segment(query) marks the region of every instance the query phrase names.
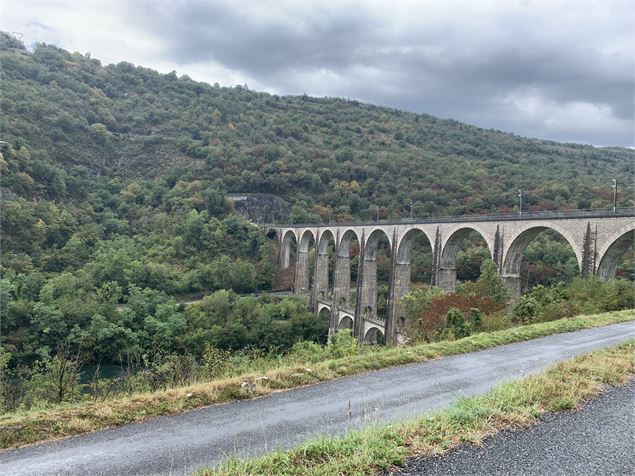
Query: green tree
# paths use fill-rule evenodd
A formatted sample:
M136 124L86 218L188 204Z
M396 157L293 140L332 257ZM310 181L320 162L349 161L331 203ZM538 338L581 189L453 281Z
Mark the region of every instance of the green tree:
M481 274L470 290L480 296L491 299L503 308L507 304L510 298L509 292L496 268L496 264L490 259L483 261L481 268Z
M458 308L451 308L446 315L446 326L443 332L448 337L459 339L470 335L470 327L467 323L465 317Z

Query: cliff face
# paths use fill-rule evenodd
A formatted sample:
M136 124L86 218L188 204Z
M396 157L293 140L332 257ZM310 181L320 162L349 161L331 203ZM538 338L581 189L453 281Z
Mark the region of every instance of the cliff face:
M291 205L287 202L279 197L270 194L248 193L243 194L229 194L228 198L232 201L234 209L239 213L245 216L252 221L259 224L270 223L282 223L287 221L291 212Z

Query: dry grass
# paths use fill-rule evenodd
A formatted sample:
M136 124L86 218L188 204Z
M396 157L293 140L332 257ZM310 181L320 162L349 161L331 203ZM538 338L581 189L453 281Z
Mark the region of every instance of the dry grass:
M523 428L535 422L544 411L558 411L576 408L580 403L591 398L608 386L620 385L635 376L635 339L615 347L601 350L558 364L541 374L498 387L482 397L464 398L445 410L403 423L373 427L341 437L324 437L304 444L289 452L278 452L253 460L233 460L216 469L202 469L198 476L261 475L356 475L379 474L404 463L408 458L442 453L462 443L478 444L486 437L503 430Z
M170 415L214 404L267 395L276 391L331 380L339 377L411 363L421 362L444 356L475 351L499 345L522 341L553 334L603 326L635 319L635 309L589 316L582 316L544 323L522 326L489 333L482 333L458 340L402 347L383 348L346 358L329 360L316 364L310 364L310 369L302 366L278 367L259 374L253 373L236 377L151 393L133 395L100 402L60 406L52 408L7 414L0 417L0 448L7 448L127 424L162 415ZM247 390L240 387L244 381L256 383L255 390ZM267 380L256 380L262 376L266 376Z

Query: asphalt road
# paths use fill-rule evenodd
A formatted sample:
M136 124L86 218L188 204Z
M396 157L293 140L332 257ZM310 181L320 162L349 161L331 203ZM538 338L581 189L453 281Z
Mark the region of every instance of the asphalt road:
M125 475L146 474L189 474L203 465L217 465L230 455L255 456L279 447L288 448L309 437L319 434L341 434L350 428L362 426L372 422L407 418L447 405L461 395L474 395L483 393L502 381L538 372L555 362L603 347L610 346L635 335L635 321L605 327L555 335L419 364L406 365L277 393L258 399L213 406L173 416L155 418L144 422L17 449L0 452L0 475L58 474Z
M589 402L578 412L569 412L544 415L540 423L525 430L513 432L503 432L486 440L481 447L463 445L444 456L422 458L410 461L405 469L391 474L403 476L445 475L484 476L548 475L553 476L584 475L602 476L635 475L635 382L631 381L628 385L610 390Z

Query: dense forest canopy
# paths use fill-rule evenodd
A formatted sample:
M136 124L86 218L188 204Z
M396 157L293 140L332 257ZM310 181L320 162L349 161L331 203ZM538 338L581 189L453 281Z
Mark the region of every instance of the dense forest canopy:
M247 86L225 87L198 82L175 73L163 74L130 63L102 66L96 58L43 44L30 51L8 33L0 36L1 87L0 160L2 211L2 253L0 289L2 345L12 356L12 365L48 358L65 339L81 344L97 359L121 359L119 352L183 352L201 348L204 340L225 348L291 346L296 340L325 338L326 326L296 301L236 300L236 296L217 290L229 289L243 293L273 289L276 279L275 250L258 228L232 210L227 193L270 193L292 203L291 220L298 222L374 217L378 211L382 218L409 216L411 202L415 216L503 212L514 210L518 188L524 190L526 203L532 210L612 207L612 178L620 182L620 205L633 204L633 151L622 148L604 148L531 139L419 114L336 98L286 97L251 91ZM576 272L570 249L546 237L532 244L528 252L537 263L530 283L571 278ZM459 277L474 279L485 254L475 248L459 255ZM201 307L183 309L174 296L219 291ZM417 272L424 280L430 273L423 263Z

